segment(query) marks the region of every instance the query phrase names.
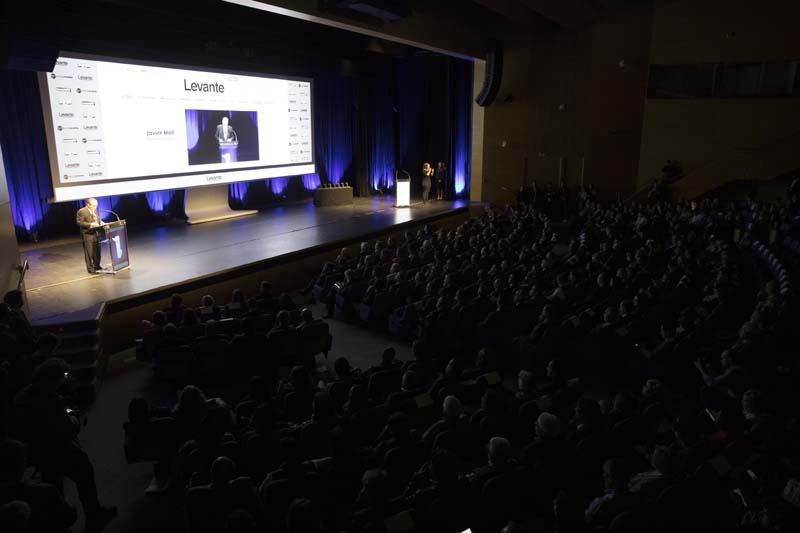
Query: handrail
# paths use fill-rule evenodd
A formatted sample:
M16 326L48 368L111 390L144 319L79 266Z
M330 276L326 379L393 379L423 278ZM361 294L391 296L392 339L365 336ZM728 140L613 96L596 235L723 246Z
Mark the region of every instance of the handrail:
M19 279L17 285L17 290L22 290L23 284L24 284L25 274L30 268L30 264L28 259L26 258L22 264L16 267L19 273Z

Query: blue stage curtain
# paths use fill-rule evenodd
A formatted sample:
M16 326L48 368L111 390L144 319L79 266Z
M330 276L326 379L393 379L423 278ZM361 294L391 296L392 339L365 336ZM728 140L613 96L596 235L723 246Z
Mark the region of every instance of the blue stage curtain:
M182 190L168 190L164 191L157 191L145 193L147 203L152 213L159 215L180 214L180 207L176 208L175 204L178 203L182 204L184 195Z
M412 194L419 194L421 190L421 167L424 162L428 162L435 167L438 161L444 162L448 170L444 197L449 198L468 196L471 155L472 64L459 59L434 56L422 57L411 57L400 60L397 68L400 168L409 172L412 177Z
M464 197L469 198L471 181L472 111L473 69L471 63L461 60L448 58L448 66L450 77L450 92L452 100L451 128L452 142L449 158L448 186L446 194L448 198L453 194L458 198Z
M309 174L301 177L304 190L313 192L315 190L321 185L321 182L319 174Z
M323 75L315 78L314 95L314 144L318 181L323 184L353 183L355 178L354 137L354 78L334 75Z
M381 191L394 186L396 124L395 120L396 98L396 75L395 64L388 59L381 58L364 68L357 81L357 139L356 143L357 173L355 191L359 196L368 196L375 191Z

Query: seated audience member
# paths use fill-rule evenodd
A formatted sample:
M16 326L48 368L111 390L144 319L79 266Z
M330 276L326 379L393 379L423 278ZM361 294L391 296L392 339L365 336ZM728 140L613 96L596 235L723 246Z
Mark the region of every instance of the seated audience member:
M305 457L317 458L324 456L329 449L328 439L331 431L340 424L340 420L336 415L332 399L328 393L319 392L314 395L312 403L312 409L311 418L297 426L296 429Z
M635 500L628 490L629 475L621 460L610 459L605 462L603 467L605 486L605 494L594 499L585 511L586 522L590 531L603 531L608 529L614 519L619 515L634 508Z
M384 470L375 469L366 471L362 477L362 485L361 490L353 506L352 522L350 532L366 533L382 527L386 518L392 515L395 508L390 500L389 481L388 476Z
M230 482L236 477L236 465L230 458L222 456L215 459L212 464L210 472L210 482L207 486L218 493L222 497L228 491Z
M303 462L303 459L298 441L292 437L287 437L280 440L279 445L279 453L281 458L281 462L278 468L267 474L259 490L263 493L267 485L273 481L286 480L299 480L312 471L312 467Z
M707 373L701 364L696 365L706 385L711 387L715 387L728 396L732 398L740 398L746 389L747 381L747 374L746 370L740 363L741 353L733 350L724 350L721 355L721 366L722 372L716 376L712 376Z
M456 433L461 435L465 435L469 433L468 426L461 401L455 396L446 396L442 403L442 418L429 427L422 437L426 450L431 450L435 440L439 434L447 431Z
M536 399L537 396L533 373L526 370L521 370L518 375L517 382L517 390L514 396L515 401L518 407L519 406L529 401Z
M474 432L478 435L482 442L486 442L493 436L497 436L510 437L512 424L509 413L508 396L502 388L497 386L493 386L486 389L481 399L481 407L473 413L470 422Z
M77 421L68 414L59 394L69 368L62 359L50 358L35 369L32 383L19 393L14 400L15 417L23 440L28 450L30 462L42 471L43 479L59 483L62 477L68 477L75 482L84 512L87 518L88 527L98 530L116 515L116 508L101 506L99 502L93 466L88 456L77 444L76 437L80 427Z
M231 299L227 307L227 311L229 316L239 317L248 314L249 308L247 300L243 292L239 288L232 290Z
M19 346L23 353L28 354L32 352L35 346L36 335L30 322L24 311L25 304L23 295L20 290L12 290L5 293L3 301L8 310L6 320L12 332L16 338Z
M422 340L417 340L412 343L412 349L413 361L406 362L403 366L403 371L409 369L412 364L419 377L421 382L427 386L432 384L437 374L433 359L429 353L427 344Z
M295 422L299 422L308 418L311 414L311 403L315 393L315 389L312 377L307 368L303 366L297 365L292 368L287 379L281 382L278 389L278 395L283 403L284 413L287 418Z
M461 530L469 524L470 518L469 514L464 512L464 504L471 499L466 483L460 479L458 460L454 455L443 450L434 452L430 462L430 467L426 482L406 498L414 510L414 517L419 529L429 531L456 531Z
M30 506L27 502L19 500L12 500L7 503L0 505L0 530L11 533L26 533L29 531L36 531L35 527L31 527L32 510Z
M276 335L280 336L292 329L290 323L290 316L288 311L282 310L277 314L276 319L275 325L271 328L267 334L268 340L272 335L273 337Z
M182 314L180 328L180 332L181 336L188 339L192 339L202 334L202 324L194 308L185 308Z
M327 324L322 320L314 318L312 310L308 308L304 308L301 312L301 323L297 327L298 330L302 332L307 330L312 331L316 329L321 327L327 330Z
M267 281L260 282L258 291L254 299L260 312L267 315L271 315L278 311L277 300L273 292L271 283Z
M196 436L207 414L209 406L205 395L201 389L192 385L187 385L180 392L178 396L178 400L171 412L172 416L176 419L180 436L182 441L190 440Z
M77 517L76 511L67 505L62 495L54 485L39 483L33 483L24 479L26 462L24 445L20 442L8 440L0 443L0 505L7 504L15 500L21 500L29 506L31 513L29 527L31 532L39 532L62 531L72 525Z
M290 316L288 311L283 310L278 312L276 323L274 327L268 332L266 338L268 347L277 364L284 364L296 362L298 357L297 348L300 333L290 325Z
M349 390L352 386L359 385L364 383L361 373L358 369L353 369L348 360L344 357L339 357L334 362L334 369L335 383L343 383Z
M404 366L402 362L396 359L396 352L394 348L391 347L386 349L382 353L381 364L373 367L368 371L370 374L375 372L382 371L400 370Z
M286 311L288 312L297 310L297 307L290 295L287 293L281 293L278 299L278 311Z
M660 495L662 491L675 482L675 480L672 476L672 470L674 459L672 449L666 446L656 446L651 455L650 462L653 470L641 472L633 476L629 483L629 490L632 494L636 494L648 500L653 501Z
M233 336L230 341L232 354L238 359L242 360L246 368L257 374L265 372L264 367L267 366L268 358L264 357L266 349L266 335L256 331L257 323L257 318L250 316L246 316L241 321L240 331Z
M220 316L220 311L212 295L206 294L201 299L200 306L195 310L201 323L211 319L219 320Z
M250 378L248 395L240 401L236 407L236 418L238 427L246 427L257 409L274 409L271 403L271 398L269 384L267 380L261 376L254 376Z
M257 525L255 517L249 512L243 509L234 509L228 518L226 526L226 533L257 533Z
M182 314L184 310L183 299L181 295L176 293L171 296L170 301L170 305L161 311L166 315L167 322L179 325L182 321Z
M509 474L513 472L514 466L512 459L512 451L510 443L507 439L500 437L494 437L489 440L487 456L487 464L474 470L470 476L470 487L479 495L485 483L492 478L504 474Z
M142 325L144 330L146 334L155 334L160 333L168 322L167 318L167 314L162 311L155 311L152 316L151 321L143 320Z
M435 381L431 387L430 394L433 399L436 403L442 402L446 396L463 397L465 392L465 387L463 382L464 378L461 364L455 359L451 359L446 366L444 374Z
M322 520L318 509L311 500L304 498L293 500L290 505L287 514L287 522L286 533L320 533L322 530Z

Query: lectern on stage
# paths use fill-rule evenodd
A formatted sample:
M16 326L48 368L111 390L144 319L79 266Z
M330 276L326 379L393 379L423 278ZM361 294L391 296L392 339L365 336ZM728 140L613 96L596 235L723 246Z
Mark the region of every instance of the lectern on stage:
M396 184L396 200L395 207L410 207L410 176L408 172L401 170L396 172L395 182Z
M101 226L85 230L86 233L94 235L100 246L100 257L101 273L114 274L130 267L128 248L126 221L124 219L105 223ZM86 247L91 244L85 239L83 240L84 250L88 261L89 254Z
M238 143L236 140L231 142L219 142L220 157L221 163L232 163L238 161Z

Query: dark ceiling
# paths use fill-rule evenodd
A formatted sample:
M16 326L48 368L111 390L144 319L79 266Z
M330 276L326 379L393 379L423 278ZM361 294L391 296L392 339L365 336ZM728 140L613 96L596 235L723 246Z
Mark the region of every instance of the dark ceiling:
M77 0L73 2L49 3L46 8L48 17L41 17L42 5L32 2L19 0L7 15L11 54L24 56L49 53L53 50L100 54L115 57L145 59L239 69L250 69L301 75L314 71L338 68L342 59L358 59L375 54L376 48L388 55L399 56L416 53L413 48L381 41L378 48L371 38L347 31L211 0L171 0L167 2L151 2L144 0Z
M4 4L6 11L0 15L0 31L4 23L9 29L2 34L10 43L11 55L47 55L59 50L81 52L195 64L214 63L232 68L260 67L266 70L305 74L310 70L337 68L342 59L357 59L373 54L376 49L392 56L426 53L414 48L323 25L234 5L217 0L74 0L70 3L39 0L13 0ZM501 36L510 31L536 33L581 27L639 0L401 0L409 8L410 18L420 15L454 26ZM368 23L378 29L391 31L392 24L342 6L341 0L319 0L321 5L336 11L337 16ZM398 0L361 0L374 5Z

